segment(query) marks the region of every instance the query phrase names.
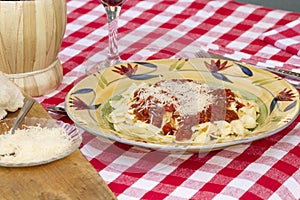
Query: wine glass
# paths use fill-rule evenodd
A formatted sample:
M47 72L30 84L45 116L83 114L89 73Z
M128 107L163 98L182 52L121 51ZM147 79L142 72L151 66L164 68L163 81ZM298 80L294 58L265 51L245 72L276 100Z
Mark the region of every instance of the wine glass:
M100 0L100 1L104 7L106 14L108 22L108 54L106 59L98 63L90 68L88 67L86 70L87 74L89 74L97 72L106 67L112 66L121 63L122 61L119 55L118 48L118 41L117 37L118 33L117 34L118 24L118 19L120 14L121 8L123 4L126 0Z

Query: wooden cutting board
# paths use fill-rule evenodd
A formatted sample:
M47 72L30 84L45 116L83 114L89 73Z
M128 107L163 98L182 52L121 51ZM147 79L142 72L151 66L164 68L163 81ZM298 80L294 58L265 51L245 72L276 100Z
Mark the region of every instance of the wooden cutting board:
M47 164L31 167L20 167L16 168L0 167L0 193L1 199L5 199L9 200L14 199L26 199L31 200L35 199L64 200L85 199L92 200L102 200L117 199L97 172L81 153L78 149L70 155L62 159ZM50 118L50 116L41 105L36 102L29 112L28 116L40 117L45 118ZM11 113L6 117L14 117L18 114L17 113Z

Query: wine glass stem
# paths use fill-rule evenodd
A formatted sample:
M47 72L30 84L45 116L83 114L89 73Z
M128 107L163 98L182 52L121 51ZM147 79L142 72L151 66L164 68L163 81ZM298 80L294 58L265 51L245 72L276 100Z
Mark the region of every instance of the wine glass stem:
M121 9L121 6L110 6L104 5L105 10L107 15L108 23L109 38L108 45L108 55L106 60L107 66L109 66L117 64L121 62L121 59L119 55L118 48L118 41L117 37L118 33L117 28L118 30L118 20Z

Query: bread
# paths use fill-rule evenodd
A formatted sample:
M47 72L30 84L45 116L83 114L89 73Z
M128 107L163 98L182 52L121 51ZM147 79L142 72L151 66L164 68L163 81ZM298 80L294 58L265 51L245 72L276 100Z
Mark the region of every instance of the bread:
M11 81L0 71L0 116L0 120L6 117L8 111L9 112L14 112L16 111L23 106L24 102L24 98L25 98L20 88L17 86Z

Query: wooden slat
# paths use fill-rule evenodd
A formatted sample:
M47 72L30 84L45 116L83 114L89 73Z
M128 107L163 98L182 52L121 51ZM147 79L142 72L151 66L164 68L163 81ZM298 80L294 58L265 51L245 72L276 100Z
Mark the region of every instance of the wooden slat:
M0 175L1 179L0 184L0 189L1 199L58 199L69 200L77 199L102 200L117 199L97 172L81 153L79 149L74 152L65 158L43 165L31 167L20 167L16 168L0 167ZM30 116L46 118L50 118L50 115L45 111L41 105L36 102L28 114ZM17 113L10 113L7 117L14 117L18 114Z

